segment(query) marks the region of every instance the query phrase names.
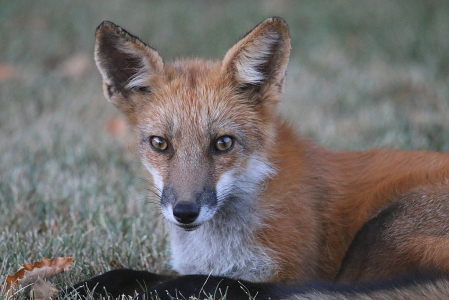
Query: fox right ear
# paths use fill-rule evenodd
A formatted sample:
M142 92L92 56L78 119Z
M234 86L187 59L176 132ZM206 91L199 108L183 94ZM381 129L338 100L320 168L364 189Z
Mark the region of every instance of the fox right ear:
M288 26L284 20L278 17L274 17L266 20L259 24L228 51L223 60L222 67L225 74L235 85L242 92L248 92L252 99L279 99L282 92L285 79L285 72L289 58L290 50L290 42ZM270 92L271 97L262 97Z
M159 54L136 37L130 34L122 28L109 21L105 21L99 25L96 31L95 58L97 66L103 78L103 88L105 97L126 115L132 113L136 105L130 96L136 93L146 93L151 92L151 77L158 75L162 75L164 66L163 61Z

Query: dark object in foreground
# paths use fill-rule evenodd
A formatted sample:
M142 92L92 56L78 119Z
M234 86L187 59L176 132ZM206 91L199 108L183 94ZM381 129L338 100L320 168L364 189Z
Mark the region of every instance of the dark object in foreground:
M141 293L137 299L157 299L164 300L187 299L194 297L198 299L206 299L210 296L214 299L246 300L255 298L260 300L277 299L294 299L298 300L307 299L343 299L347 300L355 299L449 299L449 280L446 275L431 273L416 273L397 280L363 282L354 284L335 284L323 282L306 282L301 284L287 285L276 283L254 283L221 277L201 275L188 275L170 279L169 276L159 275L144 271L137 271L126 269L121 269L108 272L84 282L75 285L76 293L83 298L90 295L96 298L107 297L117 298L124 294L134 296L136 292ZM74 290L64 291L65 294L69 292L74 293ZM145 287L148 292L142 292Z
M133 296L137 293L142 293L153 288L162 283L173 278L173 276L155 274L145 271L126 269L116 269L118 270L113 270L80 283L76 284L71 288L61 293L68 295L68 294L81 296L85 297L92 294L95 298L108 295L116 298L123 294Z

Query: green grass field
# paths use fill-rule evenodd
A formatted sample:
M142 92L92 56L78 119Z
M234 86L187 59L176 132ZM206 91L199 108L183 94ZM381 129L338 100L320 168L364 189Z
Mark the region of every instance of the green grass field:
M303 133L319 143L336 150L382 147L449 151L449 1L390 0L306 1L139 1L57 1L0 0L0 279L12 274L24 263L31 263L44 257L71 256L75 258L71 270L52 280L60 287L120 266L157 272L170 272L167 263L166 235L156 201L147 191L147 176L129 145L106 131L107 121L120 115L103 97L100 76L93 62L94 33L96 26L103 20L113 21L140 37L158 50L167 62L178 57L202 57L218 59L245 33L265 18L276 15L285 18L289 24L292 38L292 55L289 66L285 99L280 105L280 110Z

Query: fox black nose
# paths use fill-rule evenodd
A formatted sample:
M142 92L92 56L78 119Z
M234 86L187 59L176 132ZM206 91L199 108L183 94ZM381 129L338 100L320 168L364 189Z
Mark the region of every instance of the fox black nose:
M196 204L190 203L178 203L174 206L173 210L173 214L175 218L179 223L186 224L190 224L194 222L198 216L200 211L198 206Z

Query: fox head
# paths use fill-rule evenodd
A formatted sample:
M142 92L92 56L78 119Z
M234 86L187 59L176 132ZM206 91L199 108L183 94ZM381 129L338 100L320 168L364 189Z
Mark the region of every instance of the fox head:
M231 209L231 203L257 193L257 186L273 172L273 167L267 156L268 149L276 145L274 106L281 98L290 48L290 40L286 23L281 18L270 18L258 25L229 50L221 62L213 62L201 60L181 60L167 65L155 50L113 23L105 21L96 30L95 60L103 78L103 86L105 97L126 116L131 126L135 129L140 157L153 178L155 192L159 195L162 212L167 219L182 228L192 230L210 220L219 212Z

